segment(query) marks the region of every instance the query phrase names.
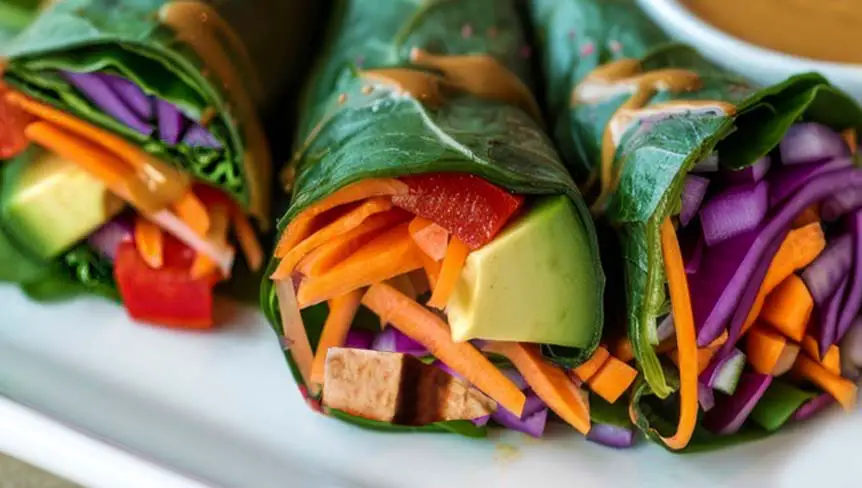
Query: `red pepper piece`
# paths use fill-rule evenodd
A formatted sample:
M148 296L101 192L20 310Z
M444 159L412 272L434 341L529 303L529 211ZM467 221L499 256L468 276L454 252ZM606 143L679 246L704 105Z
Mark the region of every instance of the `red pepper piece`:
M28 146L30 142L25 133L25 129L30 123L35 121L34 117L19 107L6 101L5 95L9 90L4 86L0 84L0 159L9 159L24 151Z
M400 178L410 189L408 194L394 196L392 200L394 204L418 216L438 224L463 241L473 251L492 241L503 227L523 204L525 197L512 194L505 190L474 175L462 173L431 173L433 174L413 175Z

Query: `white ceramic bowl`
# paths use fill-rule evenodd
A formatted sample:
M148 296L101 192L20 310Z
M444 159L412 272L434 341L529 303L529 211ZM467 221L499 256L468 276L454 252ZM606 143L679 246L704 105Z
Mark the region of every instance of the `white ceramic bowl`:
M657 23L674 37L696 48L712 61L726 68L739 73L760 84L772 84L798 73L812 71L818 72L862 102L862 65L858 65L818 61L786 54L754 45L725 33L700 19L677 0L638 0L641 6Z

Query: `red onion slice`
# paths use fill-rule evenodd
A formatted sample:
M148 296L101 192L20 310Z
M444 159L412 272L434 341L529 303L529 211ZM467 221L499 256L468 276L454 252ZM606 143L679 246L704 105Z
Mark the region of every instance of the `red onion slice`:
M696 216L701 206L706 195L710 180L706 178L695 175L688 175L685 180L682 193L682 203L680 217L680 222L683 227L688 225L692 219Z
M841 352L841 356L842 376L855 380L860 377L860 370L862 370L862 316L855 318L848 331L842 339L840 348Z
M121 243L133 240L133 224L132 219L127 216L120 216L108 222L91 234L88 238L88 244L100 254L112 262L115 261L116 253Z
M858 188L851 188L836 194L822 203L820 211L821 216L824 220L832 222L836 220L842 216L858 210L862 209L862 189Z
M704 416L703 422L706 429L721 435L728 435L738 432L749 415L772 382L772 376L753 373L745 373L742 377L734 394L719 400L714 408Z
M849 273L853 258L853 237L848 233L835 239L827 245L826 249L802 272L801 277L812 296L816 305L823 306L834 294L839 285Z
M768 207L768 183L760 182L733 186L714 196L706 203L700 211L701 223L706 244L712 246L756 228L767 215Z
M701 381L698 384L698 400L700 407L704 412L708 412L714 408L715 404L715 395L713 389L705 385Z
M800 167L786 168L776 171L772 171L767 179L770 183L770 207L776 207L789 197L793 195L813 179L833 171L844 170L852 167L852 160L848 158L831 160L823 164L812 165L808 165Z
M728 395L734 394L746 364L746 356L739 348L733 348L729 354L717 355L700 377L700 381L707 387L720 391Z
M729 182L734 183L755 183L761 181L768 172L771 166L771 160L768 156L764 156L745 168L735 171L728 171L723 173L723 177Z
M849 149L844 141L838 133L827 126L818 123L811 122L795 124L789 129L782 140L779 147L782 163L786 166L817 163L836 158L849 156Z
M790 419L794 421L804 421L809 419L818 413L835 403L835 401L830 394L822 394L817 397L810 400L800 406Z
M833 295L827 302L818 308L818 318L815 336L818 343L820 356L824 357L829 348L836 342L838 318L850 277L845 277Z
M186 123L186 119L176 106L170 103L162 100L157 100L156 105L159 132L159 136L162 141L170 145L174 146L178 144L183 130Z
M586 437L588 440L608 447L620 449L631 448L636 444L636 434L633 429L614 425L594 422L591 427Z
M546 426L549 409L545 408L538 412L524 418L520 418L499 405L497 409L491 416L493 420L506 428L524 433L533 437L540 438L543 434Z
M346 339L344 347L358 349L370 349L375 335L370 331L358 329L349 329Z
M862 309L862 210L854 213L850 218L850 230L853 241L853 272L849 275L852 277L847 296L838 319L836 336L835 340L840 342L849 329L853 322Z

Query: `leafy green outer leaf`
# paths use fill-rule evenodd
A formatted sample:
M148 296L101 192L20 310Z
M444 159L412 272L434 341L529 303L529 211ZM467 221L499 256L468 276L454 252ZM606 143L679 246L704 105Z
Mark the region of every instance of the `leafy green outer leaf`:
M666 297L659 229L664 219L679 212L681 189L686 173L699 160L717 148L723 164L734 169L743 168L775 148L790 125L801 118L822 122L836 129L854 127L862 131L862 109L818 74L803 74L760 90L734 75L709 63L691 48L671 42L638 8L633 0L533 0L530 11L547 81L547 100L556 123L555 136L577 181L586 181L600 164L601 136L613 113L630 97L627 93L598 104L570 106L571 91L594 69L604 63L623 58L640 59L645 70L684 68L699 73L703 86L697 91L680 94L658 93L650 103L678 100L714 100L732 103L738 108L735 116L698 113L677 115L650 122L650 127L635 126L625 134L617 150L614 165L621 170L620 183L609 202L603 222L617 229L622 251L629 334L637 361L654 393L663 399L672 392L651 344L659 314Z
M490 54L529 84L527 60L520 55L523 39L513 0L435 1L418 2L410 0L345 0L338 3L324 56L307 88L298 140L302 141L294 161L296 176L292 204L279 224L280 229L306 207L348 184L372 177L394 177L418 173L451 171L472 173L517 193L531 195L567 194L575 203L580 215L581 230L588 238L594 277L571 292L585 295L585 303L594 303L593 344L582 350L544 346L545 355L557 363L575 367L593 354L601 335L603 318L601 305L605 278L600 265L597 240L591 218L574 183L543 131L528 115L516 107L453 93L438 107L427 107L417 100L386 86L373 85L359 76L359 69L408 66L410 49L417 46L438 54ZM277 299L271 281L264 280L261 294L263 308L278 333L283 334ZM308 313L303 315L314 348L322 321L309 321ZM277 260L271 261L269 271L275 270Z
M774 379L764 394L750 414L750 419L770 432L775 431L784 425L799 408L806 402L816 397L817 393L800 389L779 379Z

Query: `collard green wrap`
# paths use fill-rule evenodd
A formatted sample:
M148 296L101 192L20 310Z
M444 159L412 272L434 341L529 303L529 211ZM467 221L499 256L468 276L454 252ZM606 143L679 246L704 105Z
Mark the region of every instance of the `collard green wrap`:
M479 54L492 56L529 85L529 63L523 52L525 42L513 2L497 0L453 1L353 0L339 1L329 33L329 41L315 75L309 80L298 139L301 143L290 172L294 190L292 204L278 226L281 230L304 208L348 184L372 177L392 177L429 172L464 172L474 174L513 192L528 195L566 194L573 200L579 212L581 230L588 239L594 277L591 283L571 292L596 305L592 327L592 344L583 350L544 346L543 353L553 361L569 366L578 365L591 355L601 335L603 318L601 307L604 282L592 220L575 185L541 127L522 108L459 93L450 94L440 106L432 107L385 84L368 91L368 81L361 77L362 70L393 67L409 67L412 47L443 55ZM274 285L267 279L262 288L263 307L278 332L283 333ZM316 344L325 316L325 308L315 307L304 311L305 325L312 345ZM271 270L279 264L274 260Z
M181 0L63 0L45 9L22 33L2 49L6 59L4 81L13 88L83 120L114 132L194 176L227 192L265 227L269 222L270 191L273 171L269 148L260 125L260 118L280 106L280 100L301 78L301 69L322 8L310 1L254 0L199 1ZM218 140L218 148L165 143L155 134L142 134L100 110L70 83L63 73L108 73L134 81L145 93L170 103L190 119L201 124ZM52 263L41 263L0 271L0 280L20 283L37 298L52 298L83 289L115 296L109 264L83 244ZM3 236L0 259L21 254Z
M691 112L650 120L649 131L641 124L629 128L616 148L613 167L621 175L602 212L602 221L615 230L621 244L624 290L608 290L626 300L627 328L637 362L644 375L634 394L634 409L638 415L639 425L653 435L658 401L649 405L640 399L647 396L667 397L677 389L677 379L669 377L653 348L657 341L657 318L668 310L659 227L668 216L679 214L682 184L689 169L716 149L721 155L722 164L732 169L742 169L775 148L791 125L801 119L817 121L838 130L850 128L862 129L862 109L818 74L801 74L772 87L758 88L738 76L711 64L690 47L672 41L639 10L634 0L533 0L529 8L546 81L546 98L555 124L554 135L579 184L583 185L595 177L601 163L602 136L611 117L633 95L628 91L597 103L571 104L574 90L595 69L609 62L626 58L639 60L644 72L665 68L681 68L695 72L703 83L699 89L676 94L658 89L646 106L673 100L703 100L727 102L737 107L735 115L701 112ZM730 439L700 433L690 443L690 450L711 448L746 437L746 433Z

